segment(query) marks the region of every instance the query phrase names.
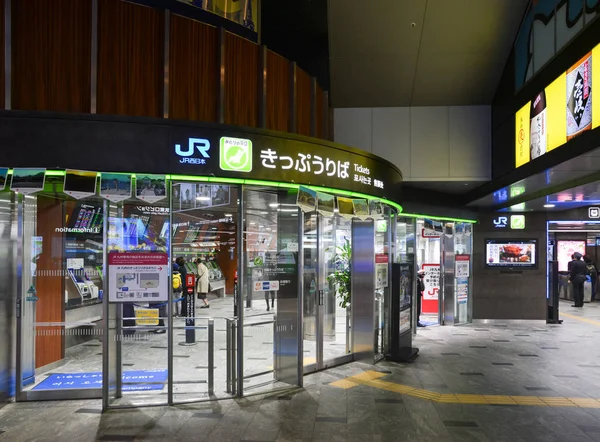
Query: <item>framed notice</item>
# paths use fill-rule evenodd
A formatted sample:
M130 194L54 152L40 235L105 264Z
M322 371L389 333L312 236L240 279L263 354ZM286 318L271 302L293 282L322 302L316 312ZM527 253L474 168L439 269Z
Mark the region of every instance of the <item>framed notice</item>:
M108 254L109 276L109 302L152 302L169 300L169 259L167 253L156 253L114 252Z

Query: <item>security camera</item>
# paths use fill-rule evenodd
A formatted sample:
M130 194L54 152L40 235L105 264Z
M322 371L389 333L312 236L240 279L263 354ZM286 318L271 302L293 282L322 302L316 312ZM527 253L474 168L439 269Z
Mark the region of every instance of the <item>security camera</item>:
M416 23L414 22L413 22L409 25L414 28L415 26L416 28Z

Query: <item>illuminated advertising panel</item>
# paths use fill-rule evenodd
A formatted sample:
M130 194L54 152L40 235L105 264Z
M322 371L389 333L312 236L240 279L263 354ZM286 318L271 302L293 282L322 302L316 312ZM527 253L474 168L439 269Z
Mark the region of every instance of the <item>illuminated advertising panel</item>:
M515 166L519 167L564 144L569 140L586 131L600 126L600 103L592 98L592 84L600 84L600 69L593 69L593 59L600 60L600 44L579 60L570 68L535 96L515 114Z

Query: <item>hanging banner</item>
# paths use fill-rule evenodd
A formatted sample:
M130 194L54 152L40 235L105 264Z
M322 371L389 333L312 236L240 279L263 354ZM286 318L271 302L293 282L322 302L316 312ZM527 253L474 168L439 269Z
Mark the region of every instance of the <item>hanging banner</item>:
M389 268L388 259L389 261L388 254L376 254L375 257L376 286L376 289L380 289L388 287L388 270Z
M129 174L121 174L101 173L100 196L112 202L119 202L131 198L132 180L132 176Z
M335 203L335 199L333 195L328 194L320 192L317 192L317 210L320 214L324 216L331 217L334 215Z
M353 200L349 198L337 197L337 201L338 209L339 213L343 218L351 220L354 216L354 209Z
M45 168L14 168L11 183L11 189L12 191L24 194L31 194L43 190L45 182Z
M4 190L5 189L8 173L9 168L0 168L0 191Z
M364 199L353 199L352 201L354 209L354 214L361 219L367 219L369 216L369 210L368 201Z
M151 204L166 198L166 181L164 175L138 175L136 178L136 197Z
M592 53L590 52L567 71L566 78L567 121L567 140L579 135L581 132L592 129Z
M300 186L297 197L297 204L300 209L305 212L311 212L316 210L317 200L317 192L306 187Z
M169 301L169 257L167 253L153 253L113 252L108 254L109 276L109 302L126 302L139 301L146 302Z
M380 201L378 200L369 200L368 203L369 208L369 212L371 216L374 220L383 218L383 207Z
M81 171L77 170L67 169L65 173L63 192L75 199L82 199L96 194L97 172Z

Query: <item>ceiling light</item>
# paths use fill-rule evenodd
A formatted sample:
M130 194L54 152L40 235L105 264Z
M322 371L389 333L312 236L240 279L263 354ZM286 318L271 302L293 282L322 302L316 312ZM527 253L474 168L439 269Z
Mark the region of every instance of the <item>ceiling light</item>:
M223 215L226 217L231 217L234 215L230 214L227 214L227 213Z
M197 199L195 200L202 201L210 201L211 198L206 196L199 196L195 198Z
M269 207L276 208L280 205L277 203L271 203L270 202Z
M555 206L555 204L544 204L544 206L542 207L547 208L554 208Z
M270 212L265 211L261 211L260 214L262 215L266 215Z

